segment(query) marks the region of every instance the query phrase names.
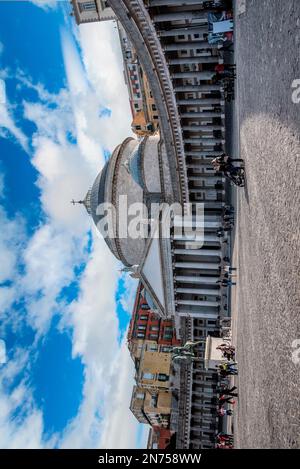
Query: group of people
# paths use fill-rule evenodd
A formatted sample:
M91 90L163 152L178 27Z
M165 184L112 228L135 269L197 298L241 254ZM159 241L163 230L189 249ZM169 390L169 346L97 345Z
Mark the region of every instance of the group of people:
M221 377L226 377L230 375L236 375L238 374L238 370L236 367L237 363L235 362L231 362L227 363L223 363L219 365L216 365L216 366Z
M233 410L226 407L225 409L225 405L229 405L234 406L236 402L234 398L238 398L238 393L236 392L237 388L236 386L229 387L226 383L225 385L221 385L218 389L220 396L218 400L218 406L217 413L219 417L229 416L233 416ZM217 435L216 440L216 448L225 449L232 449L234 446L233 436L222 432Z
M242 186L244 185L244 171L243 166L244 160L239 158L233 158L223 153L212 160L212 164L216 172L221 172L226 177L232 181L237 185ZM238 166L236 166L232 163L242 163Z
M234 442L233 435L228 434L221 432L217 435L216 440L216 445L215 447L219 449L233 449Z
M231 345L227 344L224 343L217 347L216 348L216 349L221 351L224 358L226 358L228 361L236 359L235 358L235 347Z

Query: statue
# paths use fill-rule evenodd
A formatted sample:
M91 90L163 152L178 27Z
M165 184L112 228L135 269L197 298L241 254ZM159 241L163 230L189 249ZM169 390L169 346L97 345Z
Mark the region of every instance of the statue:
M177 346L173 347L172 352L172 360L175 361L186 361L190 362L194 361L198 361L199 359L195 354L195 347L199 344L204 342L202 341L196 341L198 342L191 341L187 341L184 346Z

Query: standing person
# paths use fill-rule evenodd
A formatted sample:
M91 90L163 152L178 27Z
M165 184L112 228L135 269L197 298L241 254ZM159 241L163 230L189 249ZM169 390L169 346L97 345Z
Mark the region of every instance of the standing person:
M233 413L233 411L229 409L225 409L222 405L218 410L218 415L223 417L224 416L229 415L227 416L231 416Z
M235 386L231 386L233 387L229 388L228 384L225 384L218 387L217 388L217 392L221 394L222 395L229 395L233 397L238 397L238 393L233 392L238 388Z
M228 278L224 278L221 280L216 281L217 284L221 283L221 286L227 287L229 286L233 286L237 284L231 280L228 279Z
M224 395L222 395L219 399L219 406L223 406L223 404L227 403L233 405L235 405L235 400L232 400L231 397L228 397Z
M233 271L235 274L235 271L238 269L227 265L225 266L224 267L225 274L226 273L230 275L233 275Z

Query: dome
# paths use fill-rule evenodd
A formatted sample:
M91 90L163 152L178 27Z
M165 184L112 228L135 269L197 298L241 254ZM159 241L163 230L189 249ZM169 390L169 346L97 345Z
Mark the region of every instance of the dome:
M162 154L158 136L151 136L139 141L133 138L128 138L115 149L111 157L105 164L85 198L83 202L98 229L104 237L106 243L113 254L126 266L140 265L143 258L148 234L147 224L144 223L145 217L151 217L149 210L151 201L159 202L162 192L161 181L161 172L164 178L164 192L168 194L170 185L168 175L168 167L163 165L160 173L160 164L159 157L161 153L162 161L167 160L166 156ZM99 213L98 207L103 204L111 204L114 210L109 212ZM136 204L147 205L148 210L137 208ZM130 236L127 229L133 229ZM141 234L141 226L145 232Z
M85 200L89 200L89 205L85 205L98 229L104 237L106 243L113 254L127 266L138 265L142 257L145 244L145 238L132 239L128 236L120 235L119 221L124 212L122 204L122 198L126 197L128 207L137 202L143 203L143 190L133 177L130 171L129 164L127 170L126 163L130 158L139 149L139 143L136 139L128 138L120 145L115 149L110 159L107 161L102 170L98 175L91 189L88 193ZM99 213L98 206L105 203L112 204L115 209L115 217L111 218L107 217L107 213ZM109 227L109 236L107 236L107 229L106 221L111 223ZM136 163L133 163L133 167L136 168ZM104 217L103 224L101 222Z
M89 199L90 209L90 213L96 226L97 226L99 221L103 218L103 215L97 215L97 206L106 202L105 197L105 189L106 177L108 173L109 167L109 161L107 161L102 170L98 175L91 189L88 193L86 199L88 198L88 194L90 194Z
M128 163L128 167L131 175L133 179L139 186L143 188L144 184L143 185L142 170L142 164L143 148L142 141L137 148L132 154L129 158Z

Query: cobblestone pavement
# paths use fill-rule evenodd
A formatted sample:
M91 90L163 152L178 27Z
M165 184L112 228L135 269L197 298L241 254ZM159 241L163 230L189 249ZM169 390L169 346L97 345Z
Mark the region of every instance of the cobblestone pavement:
M239 276L237 289L233 296L236 300L234 318L236 330L237 357L240 371L237 381L239 386L240 396L235 418L236 448L300 448L300 365L292 362L292 344L295 339L300 339L300 276L299 271L300 229L300 105L292 104L292 85L294 79L300 78L300 0L246 0L246 12L236 17L236 60L238 71L236 110L240 131L240 141L235 143L237 149L246 162L247 188L239 190L237 195L238 225L235 246L238 250L237 264Z

